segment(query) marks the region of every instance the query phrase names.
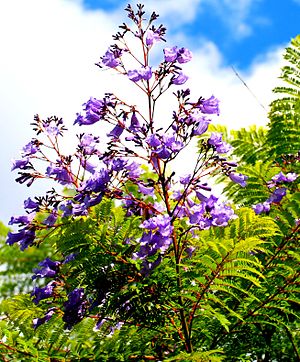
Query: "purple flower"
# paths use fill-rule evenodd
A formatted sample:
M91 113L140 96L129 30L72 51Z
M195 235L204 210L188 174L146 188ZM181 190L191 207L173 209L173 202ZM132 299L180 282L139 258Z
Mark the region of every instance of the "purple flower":
M226 226L231 219L235 217L234 210L233 212L232 208L222 203L218 204L217 203L213 209L212 209L210 213L212 217L212 225L215 226Z
M59 135L60 133L60 129L56 126L45 125L45 131L51 136L55 137Z
M56 167L51 164L51 165L47 167L46 171L46 175L52 178L51 176L54 176L54 179L58 181L60 184L65 185L73 183L73 177L72 175L65 167L61 166L56 166Z
M239 174L231 172L229 175L229 178L234 182L239 184L243 187L245 187L247 183L246 182L247 178L248 180L248 176L246 176L240 173Z
M127 163L127 160L125 160L121 158L114 158L111 163L112 170L116 171L120 171L124 169Z
M105 112L107 105L110 105L111 101L108 96L102 100L100 100L91 97L87 102L83 104L85 113L85 116L78 114L74 124L78 123L80 126L85 125L90 125L95 123L102 119L105 113Z
M48 322L51 318L55 312L55 310L54 308L50 308L47 312L44 317L40 318L37 318L33 319L33 326L35 330L38 326L39 326L43 324Z
M45 225L52 226L54 225L57 219L57 215L58 216L56 212L54 211L55 212L51 212L43 222Z
M185 251L187 254L189 258L191 258L196 248L194 246L190 246L186 248Z
M199 204L197 204L189 208L189 222L192 224L199 224L200 221L203 220L203 216L206 210L205 209L205 204L203 203Z
M155 43L161 40L161 36L159 32L159 31L148 30L148 32L146 34L146 45L149 47L153 45Z
M80 137L80 141L79 145L83 150L85 155L90 155L94 153L96 144L99 143L99 137L96 137L91 134L84 134Z
M165 160L163 159L168 159L170 157L171 153L171 152L168 148L163 145L162 147L155 152L155 155L159 157L159 158Z
M65 258L63 262L63 264L66 264L72 261L76 258L77 254L78 253L72 253L67 256Z
M29 225L35 216L35 214L33 213L30 214L16 217L12 216L8 224L11 225L16 224L25 225Z
M101 169L101 170L94 173L88 180L84 181L78 190L79 191L92 192L96 192L96 193L105 191L106 187L110 180L110 177L107 170L105 169Z
M32 298L34 296L33 302L37 305L40 301L41 300L49 298L52 296L53 296L54 289L57 283L58 282L52 281L42 288L37 287L35 288L34 289L31 294Z
M285 188L277 188L266 201L266 202L271 203L279 203L286 194L287 189Z
M33 211L38 211L39 209L39 205L38 203L34 201L33 201L30 197L24 201L24 208L27 209L31 209Z
M152 72L151 67L147 66L145 67L144 67L139 70L139 74L140 74L142 79L147 80L149 80L152 76Z
M143 67L138 70L129 70L127 74L129 79L134 82L137 82L142 79L145 80L149 80L152 76L152 72L151 67L147 66L145 67Z
M130 162L132 163L126 165L125 168L126 169L128 173L128 177L131 178L135 179L139 177L144 171L143 171L140 166L142 166L134 161Z
M140 124L135 112L133 112L131 118L131 122L129 127L129 131L130 130L134 132L141 128Z
M209 114L215 114L219 115L219 100L212 95L210 98L205 100L201 99L200 102L199 107L202 112L202 113Z
M208 120L204 118L202 118L196 125L196 126L193 130L193 135L201 135L205 133L207 131L210 120Z
M227 143L222 141L222 133L213 132L211 135L210 139L208 140L208 144L209 144L215 147L216 152L221 153L221 154L229 152L231 150L231 146Z
M188 184L190 182L191 178L191 174L187 174L187 175L180 177L180 183L184 185Z
M25 159L13 160L13 162L11 170L12 171L16 169L23 169L27 168L28 164L30 163L29 158L23 158Z
M176 76L175 76L171 79L171 83L177 85L181 85L185 83L189 78L187 75L183 74L183 72L181 72Z
M259 203L255 205L252 206L253 209L256 215L257 214L266 213L270 211L270 203L266 202L262 203Z
M286 180L284 181L288 182L292 182L295 181L298 177L299 176L295 173L290 173L286 174Z
M65 323L65 328L70 329L76 324L82 320L86 312L87 308L87 302L82 288L78 289L75 289L71 292L68 295L68 299L64 304L64 313L63 318L62 318Z
M138 183L138 185L139 189L138 187L139 192L145 195L153 196L154 194L154 188L152 187L147 187L142 184L143 183Z
M288 182L292 182L296 180L298 176L296 173L288 173L287 175L283 175L285 174L281 172L273 177L272 176L272 181L275 183Z
M177 54L178 50L177 46L175 46L171 48L166 48L163 50L164 52L165 61L168 62L172 62L177 60Z
M157 134L152 134L148 136L146 140L151 147L157 147L161 145L161 143L160 139Z
M80 159L80 163L81 165L84 169L92 174L94 174L95 173L96 165L94 165L86 160L87 159Z
M120 63L120 61L119 57L121 56L121 52L119 51L113 51L109 49L108 49L105 54L102 58L102 63L106 66L112 68L113 68L117 67Z
M189 62L192 58L192 52L186 48L180 48L177 52L177 61L180 63L185 63Z
M22 150L23 152L22 151L22 156L29 156L34 154L38 152L39 150L39 149L32 140L31 142L30 142L24 146Z
M163 236L169 237L171 235L173 228L171 224L171 219L169 216L165 215L159 215L144 221L141 225L142 228L145 228L151 230L158 230L159 233Z
M108 137L112 137L114 139L118 139L120 137L124 130L124 126L123 126L119 124L117 124L113 129L112 131L107 134Z
M57 261L53 261L48 257L44 260L37 264L43 268L39 269L36 268L32 271L36 274L32 276L32 279L35 279L39 277L42 278L48 277L52 277L56 275L59 269L59 267L61 264L62 263Z
M9 245L14 245L12 244L17 243L20 245L20 249L23 251L24 250L31 245L32 245L35 238L35 231L36 230L32 229L25 228L16 233L9 232L7 236L6 243Z
M127 73L129 79L134 82L137 82L142 79L142 78L139 72L137 71L139 70L129 70Z

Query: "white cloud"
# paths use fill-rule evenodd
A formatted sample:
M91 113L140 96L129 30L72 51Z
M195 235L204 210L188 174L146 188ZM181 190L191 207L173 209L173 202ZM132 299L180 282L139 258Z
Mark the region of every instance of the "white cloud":
M92 11L84 10L80 1L66 0L12 0L0 3L0 33L2 34L0 44L1 53L0 62L0 96L1 100L0 117L1 130L0 137L1 156L0 163L2 174L0 193L0 220L7 222L10 215L21 212L21 204L28 195L33 195L40 187L38 183L32 190L13 182L15 175L10 173L10 162L13 157L17 157L18 151L33 136L29 125L35 113L40 113L43 117L55 114L64 118L68 126L72 125L76 112L80 111L81 104L91 96L101 97L104 92L115 90L122 96L131 97L133 103L138 104L140 100L134 87L119 76L109 71L101 71L94 64L105 51L111 41L111 36L117 29L120 19L124 19L122 14L116 12ZM213 43L208 42L194 52L194 61L184 68L192 76L189 84L196 99L200 96L209 97L212 93L222 100L222 114L218 120L234 127L256 123L265 123L266 113L229 68L224 67L221 54ZM262 103L269 104L271 97L271 89L279 72L279 58L280 50L271 53L257 62L243 78ZM167 15L169 6L180 16L180 9L175 1L169 2L160 2L161 10ZM169 97L159 104L162 121L172 113L164 106L169 104ZM192 13L182 11L182 19L189 19ZM191 0L191 8L199 3ZM176 40L185 38L177 33ZM156 1L152 0L147 3L153 3L157 7Z

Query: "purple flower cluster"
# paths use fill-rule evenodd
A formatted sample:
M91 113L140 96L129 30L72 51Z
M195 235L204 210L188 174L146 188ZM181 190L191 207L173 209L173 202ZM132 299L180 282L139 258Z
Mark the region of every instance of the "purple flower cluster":
M64 311L63 320L65 323L65 328L70 329L76 324L82 320L86 312L88 307L88 303L86 299L84 294L84 290L81 288L77 289L77 288L68 294L68 299L64 304Z
M176 61L181 64L184 63L191 61L192 57L192 52L186 48L182 47L183 48L179 48L176 46L173 47L164 49L164 57L166 62L176 62Z
M213 147L217 153L222 154L227 153L232 149L231 145L230 145L222 140L222 133L213 132L211 135L210 139L209 137L208 144L212 146L214 146Z
M80 114L77 114L77 117L74 123L80 125L80 126L85 125L91 125L95 123L104 118L106 114L109 107L113 106L114 102L114 101L110 95L106 95L102 100L100 100L91 97L87 102L83 104L85 113L84 117Z
M274 188L270 196L267 200L262 203L260 203L253 205L253 209L256 214L266 213L270 212L271 204L276 204L280 203L286 194L288 188L280 186L283 183L289 183L293 182L297 179L298 175L295 173L289 173L285 175L281 172L272 177L271 181L268 182L268 187L269 189Z
M118 49L113 50L109 49L108 49L105 54L101 59L102 59L102 63L106 66L111 68L115 68L121 64L121 62L120 58L122 54L122 51Z
M216 196L212 195L208 197L204 195L199 191L197 191L196 195L200 203L195 203L190 199L186 200L189 201L184 205L178 205L178 212L183 216L188 216L190 224L196 227L201 230L208 229L215 226L220 227L226 226L230 220L236 217L232 208L219 200Z
M140 81L141 80L150 80L152 76L152 72L151 67L147 66L139 69L131 70L128 71L128 77L131 81L136 82Z
M157 133L153 133L147 137L147 142L150 147L151 147L152 151L152 157L157 157L157 158L165 160L169 158L173 155L177 153L182 149L184 145L182 141L176 137L176 134L172 134L170 135L166 134L161 136L161 135Z
M154 262L149 261L148 258L154 256L158 252L163 255L168 249L172 243L172 235L173 227L171 223L171 218L166 215L158 215L146 220L141 224L141 228L146 229L139 241L140 246L139 251L134 254L133 257L135 259L139 259L143 260L143 267L141 271L145 274L147 274L156 266L161 262L161 256L158 256Z
M46 259L42 261L38 264L41 268L39 269L36 268L33 270L35 274L32 278L33 279L37 278L54 277L57 273L61 264L62 263L57 261L53 261L49 258L46 258Z

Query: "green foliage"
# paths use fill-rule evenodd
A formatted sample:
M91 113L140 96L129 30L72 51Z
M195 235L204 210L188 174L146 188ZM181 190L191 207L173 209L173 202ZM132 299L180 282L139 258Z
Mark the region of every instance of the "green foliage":
M222 132L225 140L231 142L235 149L235 155L240 164L239 171L249 176L247 188L226 181L225 193L237 206L235 211L237 216L228 226L187 232L192 226L184 220L174 222L174 233L178 246L165 255L160 265L148 275L141 274L142 262L132 259L142 232L139 224L149 215L127 216L122 208L109 199L103 200L100 205L90 210L89 216L78 218L55 229L38 248L20 252L16 248L4 246L4 235L8 231L1 223L2 243L0 260L5 267L1 273L1 291L0 352L3 361L145 361L149 360L180 361L298 361L300 357L299 310L300 302L300 270L299 237L300 195L299 179L287 185L287 194L281 202L273 203L268 215L256 215L250 206L268 199L271 193L268 183L279 171L300 173L298 150L300 149L299 125L299 84L300 45L298 36L287 50L286 58L291 65L284 68L282 77L290 86L274 90L287 95L272 103L268 129L254 127L228 133L224 127L210 127L210 131ZM51 254L49 250L55 250L55 257L75 254L76 258L62 266L60 278L66 283L66 291L36 305L32 301L28 289L31 272L38 262ZM82 320L71 330L67 330L62 318L67 293L75 288L85 288L88 297L98 291L101 304L89 305L89 317ZM51 305L57 311L47 324L32 329L32 319L42 317ZM185 251L188 245L194 248L192 257ZM190 353L182 352L190 344ZM137 188L128 184L134 194ZM95 326L100 320L99 331Z
M299 128L300 124L300 37L299 35L291 41L291 45L287 48L284 57L287 60L288 64L283 67L281 77L284 82L288 84L286 86L274 88L274 92L280 94L282 97L272 102L269 116L270 120L267 137L267 142L270 149L270 153L276 158L281 155L294 154L298 152L300 148Z

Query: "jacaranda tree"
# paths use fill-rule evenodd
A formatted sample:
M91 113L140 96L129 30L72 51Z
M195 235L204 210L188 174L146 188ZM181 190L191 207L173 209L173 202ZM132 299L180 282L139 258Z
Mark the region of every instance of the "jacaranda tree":
M250 361L256 359L290 361L299 359L297 325L298 321L300 257L298 250L300 198L298 180L299 158L294 149L278 148L274 139L274 128L290 113L295 125L299 123L299 110L291 99L273 104L268 130L241 130L230 137L210 123L219 113L219 101L213 95L207 98L191 95L189 89L181 89L189 77L181 69L193 56L188 49L175 46L163 49L162 60L157 66L150 65L151 53L157 44L164 41L166 30L163 25L156 26L158 15L153 12L147 19L142 4L133 9L129 4L126 10L131 24L123 23L114 37L114 43L101 58L98 66L115 72L140 89L141 96L132 105L109 92L101 98L91 98L85 103L83 112L77 114L74 124L88 130L78 134L78 144L72 153L62 148L68 133L62 119L55 117L45 119L35 116L33 126L35 137L23 147L21 157L14 162L13 170L18 169L17 182L28 185L45 179L52 180L54 187L43 196L24 201L25 215L12 217L10 225L18 225L19 230L8 233L7 244L19 246L23 252L43 248L43 258L33 270L31 291L2 301L2 340L0 352L4 360L35 361L147 361ZM161 124L155 111L167 91L173 92L178 107L170 112L170 118ZM192 153L190 173L184 174L174 167L174 161L198 137L198 150ZM217 179L226 184L227 201L215 195L214 186ZM276 136L286 139L291 127L275 132ZM299 90L292 93L296 104L299 104ZM299 141L299 129L295 126L293 136ZM146 109L138 106L146 101ZM230 138L236 150L227 142ZM283 105L290 104L289 112ZM295 44L293 50L300 56Z

